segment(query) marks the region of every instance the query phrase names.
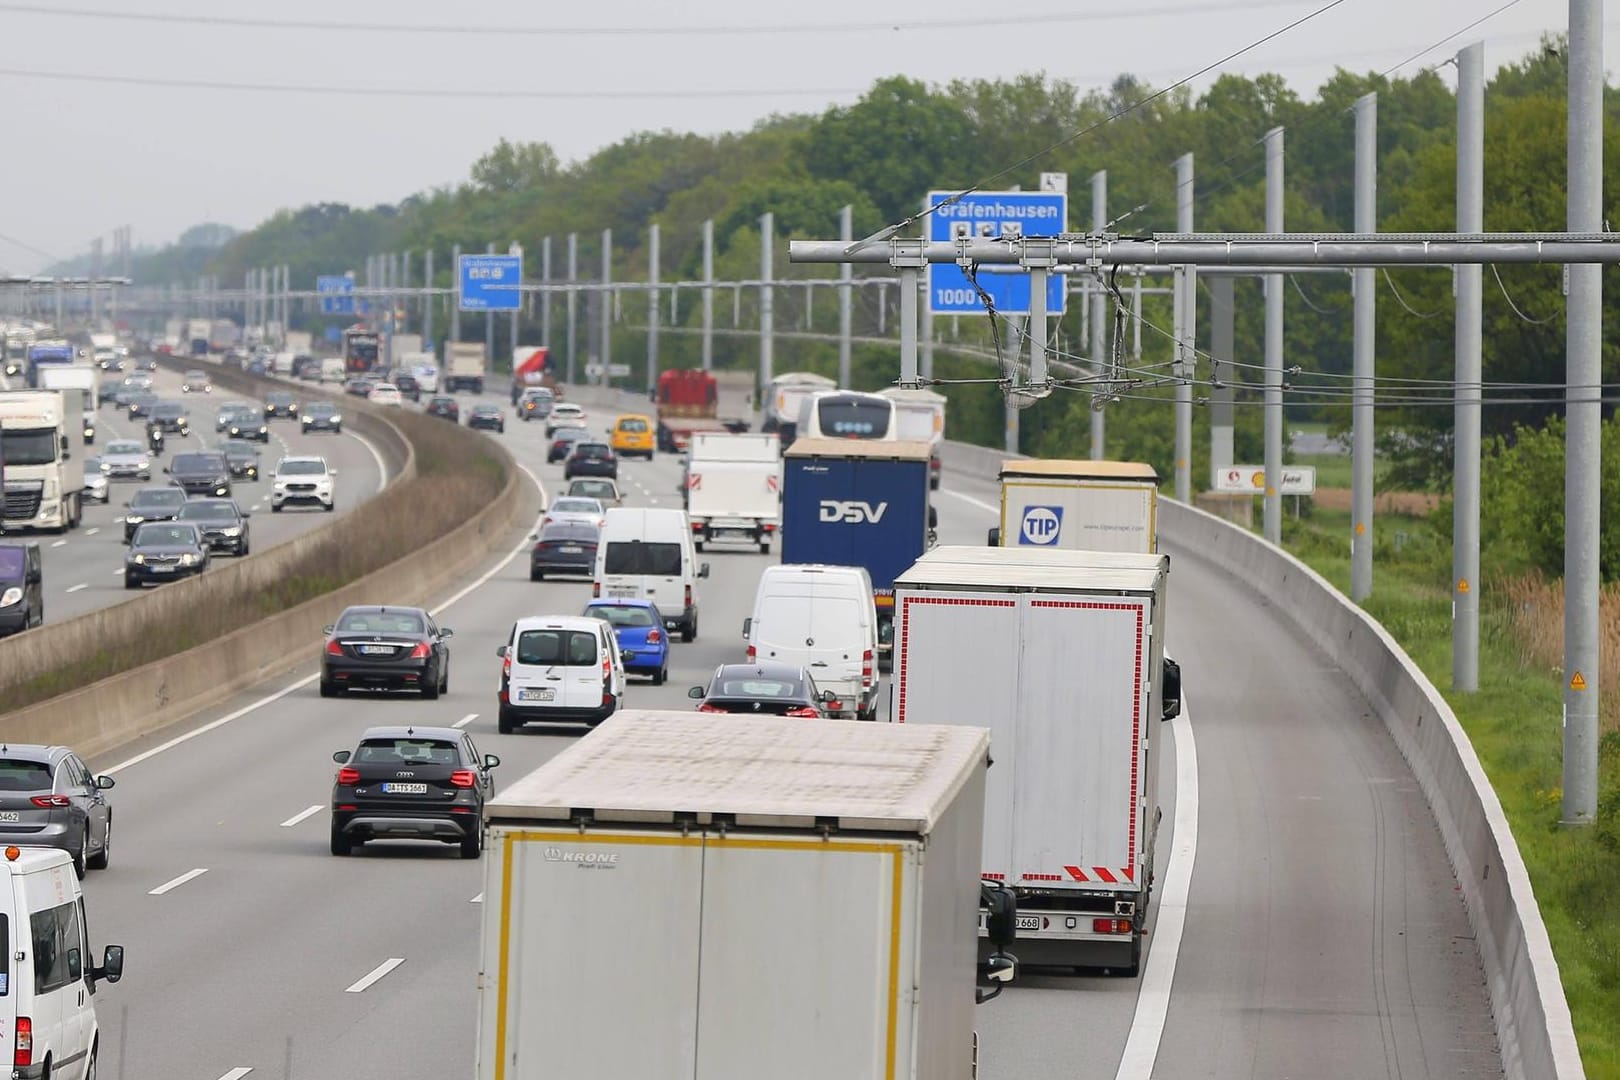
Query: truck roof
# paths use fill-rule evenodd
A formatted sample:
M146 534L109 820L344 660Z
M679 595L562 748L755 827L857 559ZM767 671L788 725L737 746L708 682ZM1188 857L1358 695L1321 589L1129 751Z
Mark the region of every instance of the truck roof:
M878 395L900 403L918 403L930 405L942 405L947 403L948 399L945 395L926 388L890 387L877 391Z
M961 586L1053 590L1072 590L1135 593L1155 591L1169 569L1168 555L1053 549L949 546L930 549L896 580L896 588Z
M925 441L890 441L869 439L801 438L794 441L783 455L790 458L819 457L859 458L893 460L928 460L932 452L931 444Z
M989 735L985 728L929 725L899 725L626 709L488 802L488 819L567 820L585 814L598 822L674 823L680 819L707 826L720 816L733 817L737 826L810 828L829 823L841 829L928 834L989 751Z
M1152 464L1137 462L1049 459L1011 459L1001 463L1000 476L1004 480L1010 477L1029 477L1083 479L1139 480L1159 484L1160 478Z

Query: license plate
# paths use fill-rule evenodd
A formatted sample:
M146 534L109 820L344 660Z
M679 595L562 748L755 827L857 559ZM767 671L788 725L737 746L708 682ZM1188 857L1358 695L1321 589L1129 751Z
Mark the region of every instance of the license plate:
M636 594L636 590L632 587L610 587L607 594L611 597L635 598Z
M1016 928L1020 930L1038 930L1042 929L1042 921L1041 917L1035 916L1018 916L1016 920Z
M13 823L21 821L19 811L0 811L0 822L9 823Z
M425 794L429 791L427 783L408 783L390 782L382 784L382 788L385 793L398 794Z
M392 655L395 651L391 646L371 645L360 645L357 651L364 655Z
M176 566L170 565L153 565L149 568L156 573L170 573L176 570Z
M518 701L531 701L546 702L553 701L555 697L555 688L520 688Z
M578 546L561 546L557 550L562 553L573 554L577 554L582 552L582 547Z

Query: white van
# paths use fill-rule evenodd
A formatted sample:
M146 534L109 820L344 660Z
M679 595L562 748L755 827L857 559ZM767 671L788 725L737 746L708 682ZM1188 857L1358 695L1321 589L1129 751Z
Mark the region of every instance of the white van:
M860 720L876 720L879 679L875 667L877 644L877 618L869 573L861 567L789 564L767 567L761 575L751 616L743 625L748 662L769 660L804 666L820 688L834 690L843 706L837 712L854 712Z
M325 383L329 382L338 383L344 382L347 377L346 361L341 357L324 358L320 364L320 382Z
M498 702L498 732L513 733L525 723L585 723L592 728L622 706L626 679L623 658L612 626L602 619L583 616L535 616L517 620L506 643L496 650L502 661Z
M83 895L69 854L53 848L8 846L3 850L6 881L0 883L0 1055L0 1060L14 1061L11 1076L85 1079L95 1075L100 1035L93 1003L99 981L117 982L123 973L123 947L107 945L101 967L91 961Z
M651 508L609 508L601 534L594 573L593 596L601 598L632 598L653 600L665 616L667 630L679 630L683 642L692 642L698 637L699 605L696 580L709 577L709 564L697 562L690 521L684 510Z

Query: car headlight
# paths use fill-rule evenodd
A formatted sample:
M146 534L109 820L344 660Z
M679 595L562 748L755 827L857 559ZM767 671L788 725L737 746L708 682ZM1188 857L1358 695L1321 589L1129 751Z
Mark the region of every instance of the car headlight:
M241 535L242 530L240 526L230 526L221 530L222 534L227 537L237 537Z
M125 522L128 524L137 525L145 521L145 516L135 513L130 513L125 515Z
M150 468L150 459L143 457L136 461L136 468L140 470L146 470Z
M21 587L10 587L5 590L3 594L0 594L0 607L8 607L20 602L23 595Z
M106 474L111 472L112 468L111 464L103 462L99 467L100 472Z
M146 561L146 558L144 554L136 553L138 554L133 555L130 561L138 565L145 565Z
M195 565L199 558L195 555L190 553L183 553L180 558L180 564L186 566Z

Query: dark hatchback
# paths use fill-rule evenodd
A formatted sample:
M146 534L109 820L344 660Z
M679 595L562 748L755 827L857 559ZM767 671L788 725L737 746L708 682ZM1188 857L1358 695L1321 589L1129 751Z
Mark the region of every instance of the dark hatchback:
M469 414L467 426L472 429L494 430L498 433L504 433L504 413L496 406L484 404L472 406Z
M430 398L425 408L425 412L430 415L459 422L460 411L459 406L455 398L445 395L439 395Z
M151 423L166 433L173 433L185 436L189 436L189 418L183 405L177 402L159 401L151 406L149 413Z
M260 452L249 442L239 439L233 439L224 443L221 451L225 457L231 477L251 480L257 480L260 474Z
M164 470L187 495L227 497L231 494L231 473L225 455L217 451L182 453L176 455Z
M128 419L132 420L149 416L151 408L160 402L158 394L143 390L127 394L125 400Z
M17 633L42 623L44 606L42 556L37 543L0 543L0 636Z
M171 521L187 501L185 492L176 486L140 488L126 504L126 513L123 520L124 528L124 542L128 545L137 527L144 523Z
M318 401L308 404L301 419L302 431L307 432L324 431L341 435L343 416L337 406L329 402Z
M228 553L243 556L250 554L250 532L247 520L250 514L241 510L232 499L207 498L189 500L175 517L176 522L187 523L197 526L211 551Z
M568 458L576 443L589 437L584 428L569 427L559 429L552 435L547 454L547 463L551 464Z
M839 704L833 691L818 689L805 667L767 662L752 664L728 664L717 667L707 688L694 686L688 690L688 697L699 700L698 711L713 713L734 713L808 718L827 718L829 709Z
M541 581L549 573L593 577L598 546L600 541L600 530L595 526L579 522L554 522L543 526L539 532L530 536L535 542L531 551L530 581Z
M448 689L450 652L446 642L454 631L438 628L428 613L420 608L385 606L355 606L346 608L335 625L325 628L326 638L322 660L320 696L335 697L352 688L419 690L423 697L433 700Z
M394 384L399 390L402 396L413 401L419 401L421 394L420 384L415 375L407 372L401 372L394 378Z
M208 548L197 525L172 522L145 523L136 529L125 555L124 580L126 588L138 588L145 584L166 582L201 573L207 569L209 562Z
M463 858L478 858L482 849L482 813L485 800L495 793L491 771L501 763L496 755L481 755L467 733L449 727L372 727L363 732L355 751L337 750L332 758L341 766L334 780L331 821L331 854L349 856L357 846L373 840L392 839L433 840L459 845Z
M263 414L266 419L282 418L287 419L296 418L299 413L299 404L294 394L283 392L275 392L267 395L263 409Z
M617 459L608 443L579 441L575 443L564 465L565 480L578 476L602 476L616 479L618 475Z

